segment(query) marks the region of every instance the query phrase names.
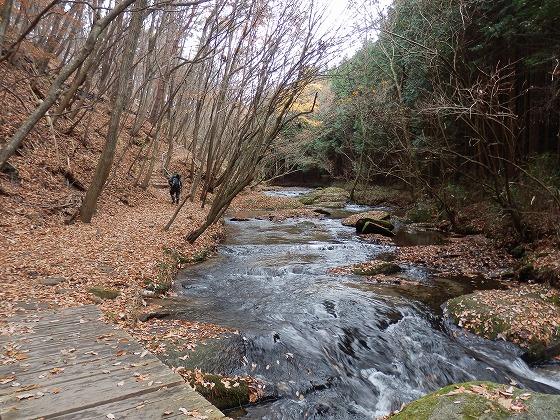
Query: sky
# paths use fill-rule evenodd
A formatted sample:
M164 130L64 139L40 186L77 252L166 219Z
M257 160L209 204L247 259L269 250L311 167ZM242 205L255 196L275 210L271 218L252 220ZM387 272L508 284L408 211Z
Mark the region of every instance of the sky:
M392 0L318 0L321 5L327 9L327 26L332 27L341 27L342 33L347 32L351 34L343 47L338 57L334 59L335 62L340 61L345 57L350 57L360 48L366 36L370 39L375 37L375 31L361 32L355 31L358 27L362 28L367 26L371 27L372 21L378 17L379 11L384 11L392 2Z

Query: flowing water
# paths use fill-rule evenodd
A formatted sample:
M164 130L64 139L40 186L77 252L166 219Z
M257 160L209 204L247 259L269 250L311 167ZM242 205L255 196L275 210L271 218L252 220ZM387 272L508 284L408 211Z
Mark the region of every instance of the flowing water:
M354 276L339 277L326 274L327 269L375 258L389 258L394 246L367 244L355 234L354 229L342 226L339 218L365 209L353 206L321 220L290 220L279 223L255 218L241 222L227 221L227 239L218 256L182 272L179 279L186 305L183 317L193 320L218 324L239 330L244 338L245 364L237 373L248 373L265 380L278 396L274 401L250 407L228 415L246 418L283 419L321 418L330 419L371 419L385 414L427 393L452 383L473 380L488 380L503 383L517 383L522 387L552 393L560 393L560 379L539 375L521 360L518 349L503 342L496 342L455 334L442 316L441 305L449 298L471 292L475 289L499 287L498 283L462 278L438 278L416 267L405 267L404 275L421 282L421 286L385 286L369 284ZM402 245L434 243L442 238L418 233L412 235L400 234L398 241Z

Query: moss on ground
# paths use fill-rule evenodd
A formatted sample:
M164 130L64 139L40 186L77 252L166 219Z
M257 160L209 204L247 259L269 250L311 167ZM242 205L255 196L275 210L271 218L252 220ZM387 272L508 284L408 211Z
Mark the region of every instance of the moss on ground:
M482 420L509 419L549 419L560 418L560 396L543 394L489 382L470 382L448 386L425 396L411 403L399 412L390 416L391 419L406 420L439 420L444 419L473 420L478 419Z
M95 286L88 289L87 292L92 294L102 299L114 299L120 295L120 292L117 290L107 289L101 286Z

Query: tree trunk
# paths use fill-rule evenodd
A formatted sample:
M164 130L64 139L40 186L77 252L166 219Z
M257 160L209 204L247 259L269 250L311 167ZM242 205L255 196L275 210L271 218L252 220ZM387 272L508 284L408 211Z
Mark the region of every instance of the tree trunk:
M96 206L98 198L102 191L109 174L114 160L118 138L118 133L121 117L127 98L129 81L132 74L133 64L138 40L145 12L141 10L132 15L130 29L126 42L126 51L121 64L121 71L118 80L117 95L109 123L107 138L93 178L82 205L80 212L80 218L82 222L89 223L93 216ZM140 7L143 8L146 4L146 0L140 0Z
M71 75L87 58L94 48L101 34L110 22L114 19L130 5L137 0L123 0L103 18L98 20L93 26L82 49L71 62L64 66L59 74L54 81L41 104L37 107L2 148L0 151L0 168L3 167L8 160L21 145L23 141L37 123L47 112L59 97L62 85Z
M4 4L0 18L1 19L0 24L0 58L3 53L3 46L8 26L9 26L13 4L13 0L4 0Z

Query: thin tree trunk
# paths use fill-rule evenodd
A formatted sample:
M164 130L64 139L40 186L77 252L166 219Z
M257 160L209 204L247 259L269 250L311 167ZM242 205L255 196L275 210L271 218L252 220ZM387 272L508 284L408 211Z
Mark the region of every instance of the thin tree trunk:
M37 123L46 113L59 97L62 85L87 58L93 50L100 36L109 23L114 19L130 5L137 0L123 0L103 18L98 20L93 26L90 32L82 50L76 55L75 59L63 67L61 71L54 81L42 102L22 124L19 128L3 147L0 151L0 168L4 166L8 160L21 145L23 141Z
M140 187L147 190L153 172L159 149L159 140L163 124L160 120L158 129L156 131L153 141L153 147L151 156L149 166L143 181L140 186Z
M1 21L0 22L0 58L2 55L4 50L3 47L4 42L8 26L9 26L13 4L13 0L5 0L3 9L0 17Z
M114 160L118 138L118 133L121 117L127 98L129 81L132 74L134 58L144 16L144 11L142 10L132 15L130 29L125 45L125 49L126 53L121 64L121 71L118 80L117 95L109 123L107 138L92 181L84 199L80 212L80 218L82 222L89 223L93 216L96 207L97 201L102 191L111 169ZM140 7L143 8L146 4L146 0L140 0Z

